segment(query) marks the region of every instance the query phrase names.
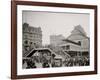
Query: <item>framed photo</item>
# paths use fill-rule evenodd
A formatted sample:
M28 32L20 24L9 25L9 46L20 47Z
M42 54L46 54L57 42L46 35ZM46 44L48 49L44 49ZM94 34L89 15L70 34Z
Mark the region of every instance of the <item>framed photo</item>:
M86 5L74 4L54 3L41 2L21 1L11 1L11 20L11 70L11 78L14 79L35 78L50 77L65 76L80 75L84 75L97 74L97 6L95 5Z

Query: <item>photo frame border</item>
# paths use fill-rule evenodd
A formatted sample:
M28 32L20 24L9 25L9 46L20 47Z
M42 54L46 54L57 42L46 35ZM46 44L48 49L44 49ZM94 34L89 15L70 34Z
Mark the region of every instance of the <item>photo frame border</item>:
M19 79L34 78L38 78L47 77L51 77L66 76L71 76L80 75L84 75L97 74L97 6L95 5L89 5L77 4L73 4L57 3L41 2L25 1L11 1L11 79ZM69 8L73 8L88 9L93 9L94 11L94 71L75 72L59 73L42 74L26 75L17 75L17 5L26 5L41 6L54 7L58 7Z

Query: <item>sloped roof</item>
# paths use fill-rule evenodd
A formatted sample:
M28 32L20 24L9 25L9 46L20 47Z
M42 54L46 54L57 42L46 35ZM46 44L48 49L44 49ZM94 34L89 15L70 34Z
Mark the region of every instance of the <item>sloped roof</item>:
M39 52L41 52L46 51L51 53L51 52L55 54L51 49L47 48L39 48L31 50L27 56L27 57L31 57L34 53Z
M74 34L82 34L86 35L86 33L82 27L81 25L78 25L74 27L74 31L73 29L71 33Z
M86 33L82 27L81 25L78 25L74 27L74 30L72 30L71 35L68 36L67 39L72 40L80 39L84 39L88 38Z

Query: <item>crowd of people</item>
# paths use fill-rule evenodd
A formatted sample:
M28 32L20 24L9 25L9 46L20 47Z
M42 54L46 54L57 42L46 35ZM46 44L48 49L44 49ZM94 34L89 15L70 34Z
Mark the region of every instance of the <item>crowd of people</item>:
M85 57L76 57L72 58L69 58L63 61L58 62L60 61L57 62L59 63L55 62L55 59L51 61L49 61L44 58L44 59L42 62L40 59L40 61L32 59L33 58L28 59L24 59L23 62L23 64L24 68L28 69L33 68L43 68L56 67L60 67L65 66L63 67L76 66L88 66L89 64L89 59ZM61 66L57 66L57 64L61 64ZM42 57L42 59L43 59L43 58Z
M80 57L68 58L67 60L63 62L64 66L88 66L89 64L89 59L86 57L82 56Z
M50 67L50 65L47 61L40 63L42 62L37 63L33 61L30 59L25 59L24 61L23 59L24 68L29 69L33 68L37 68L41 67L39 68L43 67L41 68L46 68Z

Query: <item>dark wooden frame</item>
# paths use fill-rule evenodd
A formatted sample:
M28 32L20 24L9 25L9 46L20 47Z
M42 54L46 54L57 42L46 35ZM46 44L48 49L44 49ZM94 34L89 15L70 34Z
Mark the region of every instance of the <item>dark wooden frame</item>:
M48 77L52 77L65 76L80 75L86 75L93 74L97 74L97 6L95 5L88 5L72 4L56 3L40 2L24 1L11 1L11 78L14 79L18 79L33 78L37 78ZM17 5L28 5L39 6L43 6L56 7L69 8L73 8L88 9L94 9L95 12L94 17L95 21L94 19L94 28L95 26L94 31L94 40L95 38L94 43L94 50L95 48L94 53L94 71L90 71L78 72L72 72L60 73L44 74L27 75L17 75Z

